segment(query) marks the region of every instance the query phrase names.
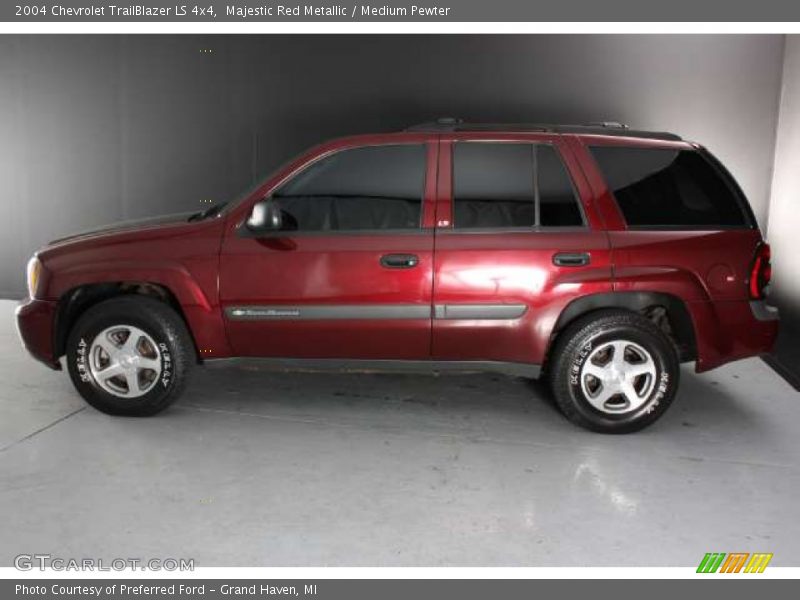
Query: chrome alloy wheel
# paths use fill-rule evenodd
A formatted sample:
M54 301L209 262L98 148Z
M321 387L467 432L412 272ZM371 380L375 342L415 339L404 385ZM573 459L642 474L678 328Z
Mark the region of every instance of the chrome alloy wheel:
M591 351L581 368L580 375L580 385L587 400L596 409L605 413L617 414L638 409L647 401L656 384L656 365L650 353L638 344L624 340L616 340L602 343Z
M115 396L125 398L136 398L144 395L155 385L161 374L161 356L157 345L150 335L138 328L126 325L111 326L99 333L91 343L89 355L89 363L90 371L96 382L106 391Z

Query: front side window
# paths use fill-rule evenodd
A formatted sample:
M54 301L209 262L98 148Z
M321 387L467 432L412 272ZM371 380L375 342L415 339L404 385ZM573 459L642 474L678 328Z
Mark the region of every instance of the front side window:
M591 150L629 226L637 227L690 228L744 227L748 225L748 218L736 193L715 168L699 152L688 150L607 146L594 146Z
M583 219L569 175L554 147L542 144L465 142L456 144L454 148L453 184L454 224L455 229L486 228L528 228L540 226L582 226Z
M285 229L303 231L398 230L420 228L426 157L426 147L422 144L370 146L340 151L314 163L273 193L272 197L278 204L282 212Z

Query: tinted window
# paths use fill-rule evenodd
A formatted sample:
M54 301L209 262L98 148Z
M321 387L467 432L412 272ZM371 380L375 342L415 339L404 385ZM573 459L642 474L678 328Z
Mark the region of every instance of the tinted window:
M272 194L283 211L286 228L308 231L404 229L420 228L426 154L425 145L396 145L364 147L338 152L313 164Z
M459 228L489 228L582 225L582 218L568 174L555 149L549 146L524 143L497 143L468 142L455 144L454 153L453 180L454 190L454 227Z
M459 143L455 145L453 174L454 196L454 226L458 228L493 227L524 227L534 225L535 220L533 156L534 146L530 144Z
M674 227L736 227L747 226L748 220L736 194L713 166L699 152L683 150L619 147L593 147L592 151L615 197L628 225L637 226Z
M540 226L581 226L583 221L572 183L565 166L554 148L550 146L538 146L536 158L540 208Z

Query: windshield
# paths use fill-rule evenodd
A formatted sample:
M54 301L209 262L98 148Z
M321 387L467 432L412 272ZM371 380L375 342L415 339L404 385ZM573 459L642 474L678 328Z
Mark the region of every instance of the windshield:
M218 216L236 208L240 204L249 197L270 178L283 170L289 165L295 162L304 152L291 157L290 159L282 163L276 168L271 170L269 174L258 178L243 192L239 194L232 200L218 203L205 210L194 214L189 217L189 221L197 221L212 217Z

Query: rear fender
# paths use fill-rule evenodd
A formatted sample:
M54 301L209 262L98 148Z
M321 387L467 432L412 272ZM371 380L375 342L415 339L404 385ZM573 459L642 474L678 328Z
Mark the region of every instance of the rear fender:
M653 307L664 307L667 311L672 336L682 361L690 361L697 358L697 341L694 318L690 306L677 296L661 292L639 291L637 292L616 292L592 294L575 299L567 305L558 317L549 341L548 354L557 335L573 321L591 312L603 309L620 309L645 314L647 310Z

